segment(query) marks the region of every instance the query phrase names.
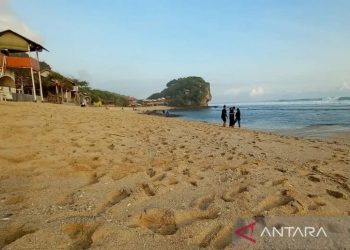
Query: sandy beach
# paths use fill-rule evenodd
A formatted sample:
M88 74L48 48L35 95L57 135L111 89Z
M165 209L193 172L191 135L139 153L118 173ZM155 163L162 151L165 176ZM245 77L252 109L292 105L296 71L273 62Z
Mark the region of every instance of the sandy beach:
M0 249L196 249L200 248L221 249L232 249L232 223L237 217L260 215L291 215L295 216L318 215L350 216L350 145L347 141L306 139L242 129L223 128L217 125L141 114L130 109L112 108L87 108L51 104L2 102L0 108Z

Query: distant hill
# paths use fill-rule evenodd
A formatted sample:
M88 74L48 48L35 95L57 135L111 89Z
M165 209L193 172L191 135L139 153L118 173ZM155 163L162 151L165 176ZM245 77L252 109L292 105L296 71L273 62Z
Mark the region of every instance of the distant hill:
M103 90L88 88L90 87L81 87L81 90L86 94L91 97L91 98L93 102L97 102L101 101L104 104L113 104L117 106L126 106L129 104L128 97L117 93Z
M168 105L172 106L181 107L193 107L208 106L208 102L211 100L210 83L205 81L203 78L199 77L191 76L192 77L181 78L172 80L168 82L165 89L161 92L152 94L148 99L156 99L164 97L167 99Z

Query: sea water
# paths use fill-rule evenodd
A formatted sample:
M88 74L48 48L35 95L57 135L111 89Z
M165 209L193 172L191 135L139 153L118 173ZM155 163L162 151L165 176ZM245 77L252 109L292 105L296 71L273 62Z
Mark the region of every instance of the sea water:
M323 99L311 100L279 101L262 102L248 103L225 103L227 109L232 106L239 107L241 111L241 126L257 130L275 132L313 137L321 137L336 132L350 132L350 101L327 98ZM182 109L172 110L171 113L179 115L184 119L201 121L213 123L222 123L220 116L224 103L212 104L208 107L204 108L190 109Z

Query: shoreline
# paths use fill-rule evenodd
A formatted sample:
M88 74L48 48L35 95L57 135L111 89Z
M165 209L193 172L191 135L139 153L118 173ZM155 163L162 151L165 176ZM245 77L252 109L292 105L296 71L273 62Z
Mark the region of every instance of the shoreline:
M208 123L178 119L166 119L157 116L139 115L137 111L116 109L94 108L35 103L0 103L0 142L0 248L23 249L69 249L76 248L107 249L197 249L205 244L209 249L231 248L233 224L241 217L272 216L350 216L350 169L350 146L338 141L313 140L245 129L231 129Z
M305 126L304 128L300 128L290 129L292 128L284 129L275 129L271 130L263 129L258 129L254 128L244 127L246 129L258 132L272 133L277 135L281 135L301 138L314 140L313 139L328 141L336 140L350 145L350 128L346 127L342 127L336 131L333 127L338 125L323 125L321 126L311 126L314 128L310 128L310 126ZM212 122L201 120L197 120L185 117L181 115L173 115L169 117L164 117L166 116L158 112L162 110L174 110L179 109L174 107L161 107L158 109L154 109L150 108L143 111L144 112L146 111L146 113L141 113L142 114L152 115L155 116L169 118L179 118L185 121L190 121L208 124L212 124L217 126L221 126L221 122ZM325 127L331 128L326 131ZM232 129L240 129L236 127Z
M323 127L315 128L311 129L307 127L303 128L295 129L293 129L276 130L274 133L294 136L309 139L318 139L328 141L334 140L344 142L342 143L350 144L350 128L344 127L338 130L331 128L328 129Z
M241 129L260 133L273 134L282 136L286 136L309 140L316 140L328 142L331 141L335 141L346 144L350 144L350 128L346 127L342 127L340 131L325 131L322 127L332 127L337 125L326 125L322 126L316 126L317 128L310 129L310 125L303 128L287 129L275 129L271 130L259 129L247 127L242 127ZM163 114L157 113L163 110L168 111L181 109L182 108L167 106L146 106L142 107L134 107L136 108L128 107L83 107L88 108L114 110L121 110L130 112L158 117L169 118L177 118L183 121L188 122L192 122L206 124L210 124L215 126L222 127L221 121L215 122L211 122L202 120L198 120L187 118L181 115L173 115L169 117L163 116ZM15 104L19 103L24 104L33 104L30 102L0 102L0 105ZM55 106L60 104L44 103L34 103L40 105L51 105ZM78 107L80 106L74 105L62 105L65 106ZM240 128L236 127L231 130L236 130ZM230 129L228 126L226 129Z

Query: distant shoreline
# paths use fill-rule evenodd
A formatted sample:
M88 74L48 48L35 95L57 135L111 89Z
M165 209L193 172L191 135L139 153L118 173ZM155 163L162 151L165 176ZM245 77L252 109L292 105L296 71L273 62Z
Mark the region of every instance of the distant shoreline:
M259 129L247 127L245 129L254 131L259 132L271 133L279 135L290 136L301 138L310 139L316 139L328 141L331 140L335 140L343 142L350 144L350 128L342 127L335 125L331 125L316 125L306 126L302 128L276 129ZM143 110L141 114L156 116L161 117L168 117L162 113L162 110L166 110L170 111L169 118L179 118L183 120L216 125L221 126L221 121L218 117L217 121L196 120L187 118L182 115L172 114L171 110L175 111L184 110L198 110L203 108L187 108L164 107L157 109L149 109ZM238 129L237 127L233 129Z
M172 114L171 112L168 111L171 109L167 109L169 110L148 110L144 111L141 113L139 114L149 115L165 117L181 117L181 115ZM170 113L166 114L166 112L168 112Z

